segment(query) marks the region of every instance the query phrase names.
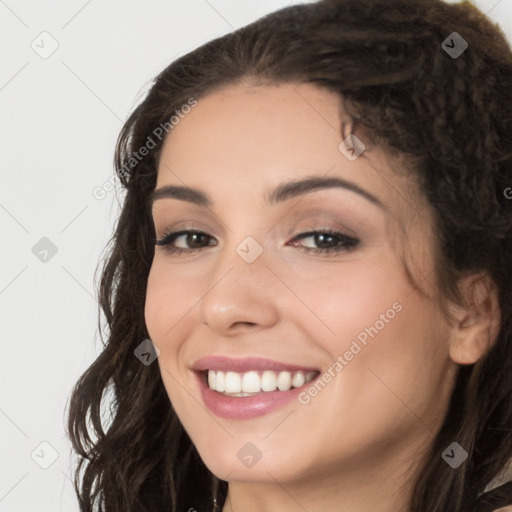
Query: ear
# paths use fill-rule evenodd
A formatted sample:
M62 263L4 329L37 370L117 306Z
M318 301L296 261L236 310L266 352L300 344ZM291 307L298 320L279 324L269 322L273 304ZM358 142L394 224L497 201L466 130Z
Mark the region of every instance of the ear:
M498 336L501 324L501 312L499 306L497 287L492 279L486 274L472 274L462 278L459 284L462 296L464 300L464 306L455 305L453 315L456 320L451 336L449 353L452 360L456 363L463 365L467 365L475 363L487 353L493 346Z

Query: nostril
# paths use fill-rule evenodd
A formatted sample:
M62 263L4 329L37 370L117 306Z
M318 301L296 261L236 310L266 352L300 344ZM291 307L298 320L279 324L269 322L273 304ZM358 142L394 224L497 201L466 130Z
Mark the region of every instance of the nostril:
M235 327L242 326L249 326L251 327L256 325L255 323L251 322L236 322L232 325Z

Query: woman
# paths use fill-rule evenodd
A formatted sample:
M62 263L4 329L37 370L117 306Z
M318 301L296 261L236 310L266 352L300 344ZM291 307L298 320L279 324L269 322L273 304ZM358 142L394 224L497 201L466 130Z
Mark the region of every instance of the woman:
M69 418L70 438L82 461L76 484L82 511L312 511L454 512L504 510L512 501L512 358L512 53L501 32L470 4L449 5L437 0L326 0L284 9L184 55L161 73L120 132L115 166L127 193L101 279L100 300L109 327L103 352L79 381L72 396ZM104 392L113 393L109 416L101 418Z

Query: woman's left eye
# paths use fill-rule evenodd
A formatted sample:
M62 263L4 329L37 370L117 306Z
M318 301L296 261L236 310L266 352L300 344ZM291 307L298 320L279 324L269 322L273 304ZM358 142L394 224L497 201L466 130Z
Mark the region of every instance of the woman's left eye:
M360 241L353 237L348 236L340 232L327 230L323 231L313 231L296 236L294 240L312 239L319 248L303 247L303 250L310 253L319 254L331 254L335 255L341 252L353 249L358 245Z
M357 238L350 237L340 232L328 230L312 231L298 235L293 240L290 245L302 248L302 250L308 253L321 254L325 255L330 254L337 254L344 251L348 251L356 247L360 242ZM156 245L163 246L168 254L179 255L190 254L208 246L213 246L217 245L216 241L209 235L201 231L191 230L183 230L175 232L171 232L164 235L156 241ZM300 245L295 241L310 239L319 247L307 247ZM185 244L185 247L180 247L176 244L181 239L181 245Z

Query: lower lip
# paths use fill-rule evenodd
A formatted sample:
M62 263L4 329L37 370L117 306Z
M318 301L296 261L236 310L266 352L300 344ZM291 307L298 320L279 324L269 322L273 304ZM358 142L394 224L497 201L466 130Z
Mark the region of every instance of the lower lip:
M283 407L298 397L298 396L304 389L312 384L314 380L309 382L303 386L286 391L262 392L261 394L247 397L232 397L224 395L209 388L205 381L204 374L195 372L199 382L202 398L207 408L217 416L230 419L250 419L265 415L279 408Z

